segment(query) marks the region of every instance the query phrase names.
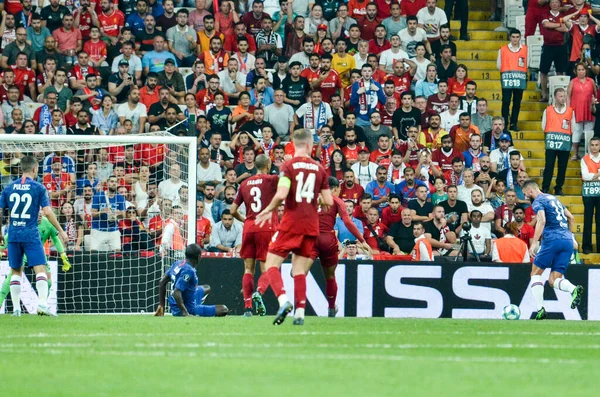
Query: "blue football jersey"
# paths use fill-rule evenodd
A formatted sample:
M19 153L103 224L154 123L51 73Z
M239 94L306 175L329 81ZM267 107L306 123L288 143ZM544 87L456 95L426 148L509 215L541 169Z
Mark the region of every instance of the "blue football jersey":
M549 241L563 239L572 240L572 233L569 229L567 217L565 213L565 207L555 196L547 194L540 194L534 201L532 204L532 208L536 213L541 210L544 210L545 214L546 222L543 233L543 241Z
M184 304L187 310L191 313L195 305L194 295L198 284L198 280L196 270L184 260L179 260L166 273L171 279L173 291L177 289L181 291ZM180 310L176 303L175 299L172 295L168 298L171 309L172 315L180 315Z
M11 242L19 242L36 241L40 239L38 227L38 218L40 209L50 205L48 194L46 188L41 184L29 178L23 177L9 184L2 192L0 196L0 207L3 209L9 208L9 220L8 237Z

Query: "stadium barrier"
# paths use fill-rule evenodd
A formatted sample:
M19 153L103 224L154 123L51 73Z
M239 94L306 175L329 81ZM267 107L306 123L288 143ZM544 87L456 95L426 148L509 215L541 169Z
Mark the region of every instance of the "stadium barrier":
M418 263L362 260L358 261L342 261L336 272L339 287L338 298L339 316L415 318L464 318L499 319L504 306L513 303L520 306L523 318L530 318L535 312L535 305L529 287L530 265L504 265L488 263ZM56 273L58 313L130 313L151 312L157 307L158 281L166 265L160 257L116 257L109 255L85 254L78 253L73 258L73 271L66 273ZM545 305L550 318L574 320L600 320L600 266L570 266L567 277L575 284L582 284L586 291L583 302L577 310L569 309L570 297L567 293L556 292L546 284ZM199 283L211 285L212 291L206 304L226 304L234 314L243 314L241 283L243 264L240 259L227 259L211 258L203 261L198 271ZM327 316L327 304L324 292L324 280L318 260L307 278L307 315ZM288 295L293 299L293 280L290 274L291 264L285 263L282 272ZM264 295L268 313L275 313L277 306L275 297L270 290ZM3 260L0 270L0 283L7 272L8 264Z

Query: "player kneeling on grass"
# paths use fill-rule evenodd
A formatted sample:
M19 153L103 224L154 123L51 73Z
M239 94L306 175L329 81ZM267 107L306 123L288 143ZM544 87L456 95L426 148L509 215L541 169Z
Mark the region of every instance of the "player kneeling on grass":
M210 286L207 285L199 286L196 270L201 258L202 250L200 246L196 244L191 244L186 247L185 254L185 260L176 261L160 280L159 285L159 306L154 316L163 316L165 308L164 305L166 294L166 288L169 281L173 283L173 292L168 299L171 310L172 316L188 316L192 315L205 317L224 316L228 315L228 308L224 305L203 305L203 301L210 292Z
M64 241L68 241L68 237L60 225L51 209L47 191L44 186L36 181L39 165L35 157L27 156L21 160L22 177L12 182L4 188L0 197L0 224L2 224L2 214L5 209L9 209L8 250L8 258L12 273L10 280L10 293L14 308L13 316L21 316L20 304L21 282L23 261L26 254L28 261L28 266L33 268L36 275L36 287L39 299L37 311L39 315L55 316L50 310L47 304L48 292L48 278L46 272L46 258L37 224L40 209L59 233L60 238ZM0 244L4 244L4 237L0 235Z
M44 244L48 239L52 239L54 246L59 254L61 255L61 259L63 263L62 270L67 273L70 270L71 266L66 253L62 242L58 236L58 232L48 219L44 217L40 213L38 217L38 231L39 231L42 244ZM0 307L10 292L10 277L6 277L0 289ZM48 287L48 291L50 291L52 284L50 268L46 258L46 272ZM0 247L1 251L7 248L9 241L8 234L4 238L4 243ZM27 259L25 256L23 265L27 265Z

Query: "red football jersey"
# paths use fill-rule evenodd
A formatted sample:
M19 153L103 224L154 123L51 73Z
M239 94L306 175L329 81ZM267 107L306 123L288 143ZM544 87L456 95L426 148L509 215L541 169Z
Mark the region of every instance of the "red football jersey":
M287 178L291 181L291 185L289 193L285 201L285 209L279 229L290 233L311 236L318 236L319 232L318 219L318 197L321 190L329 189L326 171L320 164L308 157L295 157L283 163L280 169L281 176Z
M105 42L101 40L95 43L90 40L84 44L83 49L88 53L91 60L96 63L102 58L107 56L107 46Z
M310 84L312 81L319 78L320 76L320 68L319 68L315 71L314 71L309 67L307 68L306 68L301 72L301 76L306 78Z
M21 96L25 94L25 90L28 89L28 84L36 82L36 74L32 69L28 67L21 69L14 65L9 66L13 69L15 76L14 85L18 87L20 92Z
M397 213L393 213L390 206L387 206L382 210L381 221L383 224L389 228L391 228L392 224L397 223L402 221L401 213L403 209L401 206L398 210Z
M375 250L380 250L377 240L376 236L372 234L366 222L364 222L364 236L365 240L370 247ZM389 228L379 221L378 220L375 225L371 225L377 236L383 239Z
M391 74L386 76L386 80L390 80L394 81L395 91L396 93L401 94L406 91L410 91L411 83L413 78L409 72L405 72L401 77ZM401 105L401 102L398 103Z
M348 188L344 182L341 186L340 198L345 201L350 200L356 205L357 205L360 198L364 193L364 188L359 184L355 182L352 188Z
M334 205L329 207L328 211L322 211L320 206L319 209L319 231L322 233L332 233L334 229L335 223L338 215L338 213L345 225L358 241L365 242L361 231L359 231L346 212L345 203L340 198L333 196Z
M156 144L158 145L144 143L142 144L136 145L136 151L135 156L136 160L141 160L144 165L152 166L164 161L166 152L165 144Z
M68 173L61 173L59 177L53 174L46 174L43 178L43 184L49 192L57 192L66 189L71 183L70 177ZM64 197L59 199L50 199L51 206L55 208L59 208L66 200Z
M386 152L382 152L379 148L370 153L370 161L376 163L380 166L383 166L388 167L391 162L392 150L388 149Z
M201 217L196 221L196 243L202 247L204 246L204 245L203 241L206 236L211 234L212 227L210 222L207 218Z
M278 223L278 216L277 211L273 211L271 222L266 222L261 228L254 224L256 216L266 208L272 200L276 192L279 179L277 175L258 174L251 177L243 181L239 188L238 193L234 201L239 207L244 202L246 209L246 220L244 224L244 233L253 232L274 231Z
M322 94L322 98L323 102L329 103L331 101L330 97L337 93L343 88L341 79L339 75L335 70L331 69L329 75L322 82L319 90Z
M100 24L102 30L106 35L114 37L118 37L120 33L121 28L125 25L125 19L124 15L121 11L117 10L113 10L110 14L107 15L102 12L98 13L98 20Z
M527 244L528 247L530 247L530 239L534 237L535 229L527 223L524 223L522 227L520 228L518 237Z

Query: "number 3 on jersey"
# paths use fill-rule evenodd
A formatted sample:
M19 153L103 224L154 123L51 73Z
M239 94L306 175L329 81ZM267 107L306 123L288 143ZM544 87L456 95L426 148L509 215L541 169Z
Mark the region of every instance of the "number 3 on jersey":
M261 212L262 206L261 197L262 193L260 189L257 187L252 187L250 190L250 194L252 197L254 201L252 202L250 206L252 211L257 214Z
M28 193L26 193L21 195L17 193L12 193L9 197L9 202L13 203L10 215L10 219L29 219L32 217L28 212L30 207L32 203L32 196ZM20 213L18 212L20 207L22 203L24 204Z
M304 180L304 172L300 172L296 177L297 184L295 198L296 202L301 203L305 198L307 203L311 203L314 198L314 191L316 179L316 173L310 173L306 176L306 180Z

